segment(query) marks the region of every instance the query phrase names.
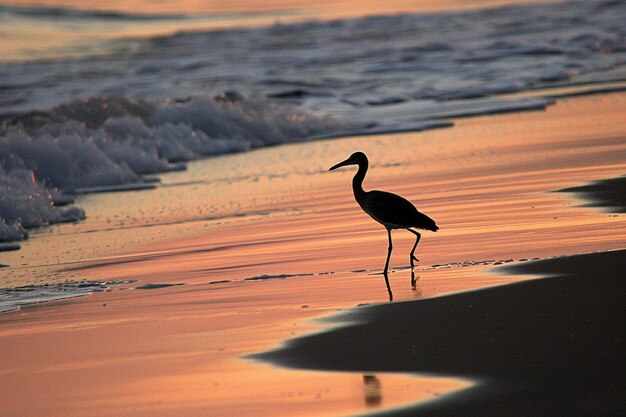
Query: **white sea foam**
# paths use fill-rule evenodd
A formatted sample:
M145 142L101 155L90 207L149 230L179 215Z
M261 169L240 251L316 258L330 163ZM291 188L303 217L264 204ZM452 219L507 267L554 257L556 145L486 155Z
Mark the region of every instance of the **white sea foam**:
M21 239L27 236L25 229L46 224L80 220L86 215L76 207L59 207L55 202L63 199L59 192L77 193L154 188L155 184L142 183L142 175L181 169L180 161L187 161L206 156L245 151L249 149L301 140L354 126L323 116L315 116L289 105L277 104L265 99L195 97L184 102L164 99L145 100L114 96L105 96L90 100L83 100L62 105L45 112L29 113L7 121L0 132L0 241Z
M98 292L106 291L110 286L131 283L135 281L129 280L122 281L67 281L54 284L33 285L11 288L0 288L0 313L4 313L19 310L21 306L61 300L83 296Z
M32 171L21 168L16 168L7 173L0 168L0 241L24 239L28 237L27 228L53 223L76 221L85 218L84 210L74 207L63 207L55 206L52 192L36 181ZM0 149L5 148L0 145Z

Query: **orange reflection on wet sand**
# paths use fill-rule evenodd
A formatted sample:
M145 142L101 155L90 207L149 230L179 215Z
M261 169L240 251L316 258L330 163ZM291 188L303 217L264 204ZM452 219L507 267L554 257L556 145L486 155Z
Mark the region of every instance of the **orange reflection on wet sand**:
M411 234L396 230L390 278L395 300L406 300L507 283L520 278L485 273L493 265L528 259L624 247L625 219L583 207L570 196L549 191L623 173L626 93L562 101L545 111L459 121L455 129L307 143L234 155L193 164L188 173L174 174L163 182L194 175L212 178L235 167L250 180L199 183L190 188L163 188L138 194L124 209L133 216L175 192L187 211L174 223L156 224L148 228L113 228L99 235L120 240L137 239L136 246L113 255L101 254L85 243L93 233L77 233L67 245L82 245L88 262L71 273L96 279L137 279L142 281L114 287L112 292L0 316L0 335L3 345L0 360L0 399L11 415L66 414L75 416L160 415L262 415L271 409L272 415L340 415L363 412L375 401L375 381L360 374L327 373L276 369L240 357L272 348L282 340L320 329L311 319L346 309L365 303L385 302L387 296L381 272L387 243L384 229L361 212L350 193L351 170L329 173L326 169L359 148L368 154L372 163L364 188L389 190L406 196L441 225L438 233L426 233L418 250L418 290L411 291L408 254L413 241ZM381 385L381 407L410 403L467 386L469 382L453 378L409 377L374 374ZM140 284L161 282L187 284L151 290L134 289ZM213 195L221 203L210 216L202 215ZM32 392L46 392L45 398L32 402ZM245 208L257 215L237 216ZM62 268L77 267L67 260ZM91 227L87 221L77 229Z
M360 269L381 272L387 243L384 229L361 211L355 203L350 189L351 171L326 173L327 167L359 148L369 154L372 164L364 188L388 190L406 196L422 211L435 219L442 229L435 234L426 231L417 253L425 265L458 262L543 257L620 247L625 226L623 218L592 209L574 208L580 203L568 195L551 191L591 180L621 175L623 170L626 123L622 110L626 94L612 94L599 99L595 97L562 102L545 111L459 121L456 128L427 132L320 142L254 152L255 163L264 164L274 173L287 172L285 177L268 178L228 185L210 184L205 190L189 196L189 205L200 207L211 200L209 189L220 189L219 196L268 215L244 217L223 225L218 220L177 226L180 234L189 236L182 239L166 234L159 243L144 246L126 259L145 262L119 263L100 276L139 277L158 282L173 274L185 282L206 282L223 279L241 279L264 274L289 274L343 272ZM413 240L412 234L394 230L395 247L392 265L405 267ZM236 157L217 160L215 170L225 170ZM298 167L305 167L308 172L298 173Z
M340 294L351 293L349 305L353 306L369 293L370 299L376 299L379 292L364 280L347 273L337 277L323 276L278 280L272 285L262 282L190 285L152 290L131 289L135 284L109 294L95 294L71 305L53 304L44 309L28 309L3 317L0 334L4 341L0 384L4 404L9 404L14 415L42 415L51 410L62 410L72 415L97 416L113 416L132 411L133 415L224 415L235 416L262 415L270 409L272 415L343 415L365 410L371 406L365 399L362 375L346 373L295 371L280 369L238 358L249 353L273 348L278 340L315 329L320 325L304 320L335 311ZM381 407L395 406L433 398L443 393L468 386L469 382L454 378L440 378L382 374L377 376L381 384ZM47 394L35 402L29 401L33 385ZM328 297L328 292L336 278L338 294ZM416 296L408 291L400 291L398 298ZM437 288L429 288L424 292L433 293Z

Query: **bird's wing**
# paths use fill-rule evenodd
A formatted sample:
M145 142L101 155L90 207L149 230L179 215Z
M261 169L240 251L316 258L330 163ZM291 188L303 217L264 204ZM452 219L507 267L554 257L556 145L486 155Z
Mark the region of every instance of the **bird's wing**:
M390 223L400 225L405 225L410 228L416 209L409 201L400 196L386 192L373 190L369 192L366 207L367 211L376 219L384 223Z
M411 202L398 195L386 192L373 190L369 192L367 200L364 208L373 218L382 223L408 228L413 227L436 231L438 228L433 220L416 209Z

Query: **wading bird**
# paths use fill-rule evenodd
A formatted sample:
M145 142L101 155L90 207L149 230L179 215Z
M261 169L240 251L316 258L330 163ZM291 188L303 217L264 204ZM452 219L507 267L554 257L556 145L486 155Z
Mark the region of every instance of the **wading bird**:
M363 152L355 152L347 159L331 167L329 171L348 165L358 165L359 168L352 181L352 186L355 198L357 202L365 212L387 229L389 243L387 257L383 273L391 302L393 298L388 277L388 269L392 248L391 229L405 229L416 235L416 241L410 254L411 274L411 286L415 289L414 261L420 261L413 255L422 235L411 228L429 230L435 232L439 229L434 220L419 211L407 200L395 194L374 190L367 192L363 190L362 184L368 168L368 158Z

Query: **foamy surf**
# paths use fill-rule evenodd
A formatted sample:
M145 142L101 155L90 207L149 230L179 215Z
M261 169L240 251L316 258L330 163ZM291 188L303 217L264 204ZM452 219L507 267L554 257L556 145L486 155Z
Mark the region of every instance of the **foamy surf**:
M59 301L67 299L89 295L94 292L98 292L107 291L111 285L117 285L135 282L130 280L122 281L68 281L52 284L34 285L30 285L12 288L0 288L0 314L19 310L22 306L54 301Z
M69 103L44 112L32 112L6 120L0 131L0 240L18 240L27 237L26 229L47 224L82 220L86 213L75 207L60 207L58 200L67 203L64 193L74 194L149 189L156 188L155 184L144 180L143 175L185 169L181 162L200 158L302 140L355 126L324 116L316 116L293 106L277 104L265 99L245 99L240 96L222 96L214 98L205 96L193 98L181 103L174 100L145 100L128 97L108 96Z

